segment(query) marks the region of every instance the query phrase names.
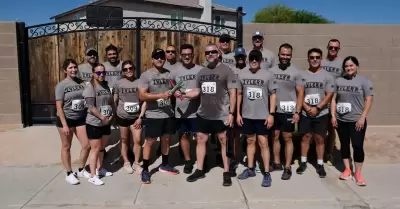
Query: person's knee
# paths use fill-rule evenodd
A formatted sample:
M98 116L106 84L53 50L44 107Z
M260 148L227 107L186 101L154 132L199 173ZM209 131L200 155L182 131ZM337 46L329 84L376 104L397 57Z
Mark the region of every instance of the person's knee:
M65 151L70 152L71 147L71 143L63 143L62 146L62 150Z
M313 135L312 133L307 133L303 135L302 140L303 142L307 142L310 141Z
M156 138L147 138L145 144L145 146L150 147L156 142Z
M292 134L290 133L284 133L283 136L284 142L287 143L292 143Z
M323 137L320 135L315 134L314 136L316 143L320 145L323 144L324 144L324 137Z
M264 140L258 140L258 143L261 149L268 149L269 148L268 145L268 140L266 139Z
M256 140L255 136L251 136L246 139L248 147L249 146L251 146L255 144Z
M121 143L126 144L128 144L129 140L129 137L125 136L121 136Z
M205 145L207 141L208 137L207 135L202 133L198 133L196 137L197 144L200 145Z

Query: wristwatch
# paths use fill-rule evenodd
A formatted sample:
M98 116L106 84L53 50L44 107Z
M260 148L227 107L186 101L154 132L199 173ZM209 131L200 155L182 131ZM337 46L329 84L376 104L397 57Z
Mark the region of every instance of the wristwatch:
M294 114L298 114L299 115L300 114L297 110Z
M271 112L270 115L275 116L275 112Z
M140 119L144 119L144 116L140 116Z

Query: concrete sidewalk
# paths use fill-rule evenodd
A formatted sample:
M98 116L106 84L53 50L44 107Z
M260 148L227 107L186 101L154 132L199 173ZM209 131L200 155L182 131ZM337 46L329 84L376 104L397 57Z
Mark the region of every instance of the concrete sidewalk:
M368 184L368 187L358 187L351 180L345 181L338 180L339 172L335 167L326 167L328 175L326 179L319 179L312 164L303 176L295 174L296 164L292 168L294 173L291 180L285 181L280 180L281 172L272 172L272 187L268 188L261 187L261 175L245 181L240 181L234 178L232 187L222 187L222 168L214 168L208 173L206 178L193 183L189 183L185 181L187 175L182 173L176 176L156 172L152 177L153 182L149 185L141 185L139 176L126 174L122 170L118 170L118 162L114 164L115 175L104 179L106 185L95 187L82 178L80 185L72 186L65 182L65 172L60 164L60 142L55 127L47 127L43 126L16 130L0 133L0 186L0 209L30 208L51 209L55 208L78 209L117 209L154 209L158 208L173 209L198 209L202 208L239 209L245 208L260 209L270 208L289 209L303 209L360 208L400 208L400 183L393 179L400 174L399 153L395 148L399 144L397 140L399 129L395 127L392 131L385 129L380 132L375 129L367 136L366 147L374 148L376 152L367 149L367 163L364 170L364 176ZM74 139L72 151L73 161L78 158L80 148L78 141ZM119 149L112 140L109 149ZM160 164L160 157L150 168L154 168ZM118 156L110 155L108 161L113 162ZM173 149L170 156L177 156L177 149ZM238 173L242 171L245 167L239 166ZM178 169L182 170L182 166L177 166ZM389 141L392 146L386 146ZM379 149L380 145L385 149Z

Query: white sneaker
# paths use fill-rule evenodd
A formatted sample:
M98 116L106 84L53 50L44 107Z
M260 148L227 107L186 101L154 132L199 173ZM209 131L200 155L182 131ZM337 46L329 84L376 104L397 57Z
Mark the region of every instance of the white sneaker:
M105 183L99 179L98 176L92 176L94 177L90 177L88 180L88 182L89 182L97 186L103 185Z
M88 173L84 168L83 170L79 172L78 170L77 175L79 178L86 178L86 179L90 178L90 173Z
M135 173L139 175L141 175L141 174L143 170L143 168L139 165L141 164L136 164L134 163L132 167Z
M96 175L99 176L103 176L108 177L113 175L113 173L106 170L107 169L102 168L99 170L96 169Z
M129 174L132 174L134 171L129 162L124 163L124 166L123 167L125 171Z
M68 175L68 177L67 175L65 179L69 184L74 185L79 184L80 182L75 175L75 173L72 173Z

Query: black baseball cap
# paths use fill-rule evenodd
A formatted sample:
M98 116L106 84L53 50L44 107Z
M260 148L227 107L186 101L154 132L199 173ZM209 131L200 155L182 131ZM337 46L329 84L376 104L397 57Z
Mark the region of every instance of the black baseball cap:
M154 58L160 56L165 56L166 54L164 50L159 48L155 49L154 49L152 53L152 58Z
M97 50L94 48L89 48L86 50L86 54L87 56L96 55L97 57L98 53Z
M220 41L231 41L232 39L230 35L226 34L222 34L219 38Z

